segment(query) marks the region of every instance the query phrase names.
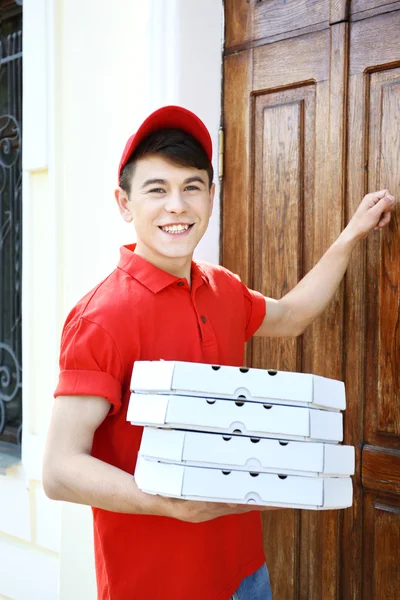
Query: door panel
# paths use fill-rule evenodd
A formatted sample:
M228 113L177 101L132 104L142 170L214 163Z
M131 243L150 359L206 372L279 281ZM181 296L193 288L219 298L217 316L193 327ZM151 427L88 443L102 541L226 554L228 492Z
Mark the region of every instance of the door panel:
M331 128L331 116L340 113L338 90L344 78L342 53L333 52L332 31L327 30L253 49L253 103L254 121L253 134L254 162L253 166L254 206L253 244L256 261L252 261L252 285L268 296L281 298L312 267L340 231L342 223L342 196L338 188L337 168L331 169L331 148L343 147L343 127ZM322 514L299 511L289 516L287 510L279 514L263 514L265 548L275 595L282 600L296 598L329 600L337 597L336 551L338 544L338 515L333 511ZM341 378L341 301L339 293L328 311L301 339L254 339L252 346L252 363L254 367L267 368L274 364L276 369L301 370ZM269 540L287 540L278 555ZM340 25L334 28L338 36L347 34ZM335 72L334 85L329 81L331 72Z
M233 47L226 47L224 92L225 164L222 263L241 276L244 282L267 295L280 298L315 264L354 212L366 192L387 187L400 199L400 36L400 12L393 3L391 11L371 17L376 11L389 10L389 5L370 1L353 3L332 1L324 17L308 16L319 29L308 33L306 22L299 17L298 29L279 21L279 10L285 11L290 3L226 1L227 38L234 30L247 50L232 52ZM327 311L299 339L254 339L247 352L247 363L256 367L304 371L345 380L347 397L344 441L356 447L353 506L348 510L320 512L284 510L263 515L264 544L275 597L281 600L397 600L400 596L399 514L400 510L400 438L399 311L400 239L396 215L385 232L375 232L356 248L344 282ZM231 12L241 15L242 31L232 24ZM268 12L271 24L262 22ZM280 42L273 37L279 29ZM357 22L349 21L357 13Z
M255 113L254 130L257 134L255 139L254 170L254 213L253 236L254 256L258 257L252 265L252 280L256 289L260 290L266 297L280 297L289 291L303 275L303 255L310 250L304 234L312 228L312 203L315 175L316 85L312 84L274 92L257 95L253 104ZM267 360L282 370L301 370L301 351L298 339L276 340L269 338L254 341L253 363L261 365ZM271 244L275 251L270 253ZM307 207L303 201L307 197Z
M351 24L350 43L350 75L362 74L372 68L373 65L380 65L381 69L388 65L398 66L400 59L398 51L398 43L400 27L400 11L398 10L374 18L370 18L356 22Z
M329 53L330 35L328 29L323 31L259 47L254 49L254 66L252 91L263 90L267 91L278 87L297 85L312 80L317 82L329 79Z
M330 30L276 43L246 51L246 75L238 73L241 53L228 56L225 62L225 116L232 107L232 95L239 88L239 100L243 112L235 105L235 118L225 120L226 147L234 150L227 163L234 173L247 173L247 177L228 177L224 191L224 248L223 263L240 274L245 281L268 296L279 297L286 293L316 261L341 230L342 220L341 174L337 175L337 168L331 169L330 148L335 149L335 160L341 159L343 128L334 122L334 131L330 131L332 115L342 115L340 90L344 89L343 52L334 52L331 62L331 50L348 30L339 24L335 39L332 43ZM265 549L275 595L282 600L294 598L318 598L325 587L324 600L336 597L337 588L335 555L338 544L338 517L337 513L309 514L286 510L279 513L263 514ZM306 333L303 339L255 339L248 357L253 366L267 368L271 365L286 370L305 370L333 377L341 376L341 303L339 293L326 315ZM239 214L241 234L232 239L231 232L236 232ZM329 77L331 70L335 73L330 87ZM248 147L248 157L239 149ZM245 195L240 197L237 190L242 189ZM326 205L331 206L331 212L326 212ZM284 563L285 573L280 572ZM321 563L322 550L325 558Z
M344 537L356 528L361 533L362 544L356 556L349 554L349 562L343 566L347 579L351 577L351 572L362 564L362 578L356 595L343 597L379 600L396 600L400 593L400 478L399 335L398 331L400 291L399 284L400 266L400 252L398 216L394 214L389 228L381 232L373 232L365 243L364 267L359 274L365 282L364 314L364 331L359 340L364 361L352 362L347 358L347 394L358 363L359 377L364 379L363 394L358 402L360 408L357 440L362 448L360 459L361 488L357 492L358 500L351 520L347 514L343 525ZM383 40L387 33L400 29L400 11L353 23L351 31L350 44L349 113L349 137L350 147L348 167L349 193L349 205L355 207L356 199L354 195L388 187L398 198L400 194L400 44L398 38L388 45ZM356 268L348 272L348 285L354 290L358 284ZM349 333L354 330L354 322Z
M224 240L223 259L225 266L235 272L240 273L244 281L249 281L249 249L252 236L252 216L253 212L252 195L252 186L250 174L250 158L252 150L250 135L250 96L252 77L252 51L245 51L227 56L224 61L224 113L229 116L225 121L225 145L229 145L228 169L238 169L237 173L231 172L236 176L224 178L224 197L222 205L222 226L224 233Z
M330 0L292 0L288 3L277 0L262 1L258 0L225 0L226 26L225 44L227 49L235 49L248 43L253 44L258 41L283 36L287 36L288 32L295 32L299 34L308 29L320 26L326 27L329 21L330 7Z
M366 11L380 7L382 7L391 4L386 0L352 0L350 3L350 13L353 14Z
M400 584L399 569L400 527L400 507L398 503L394 503L391 498L366 492L364 505L365 519L364 540L363 544L364 550L364 600L373 600L378 599L397 600L399 596Z
M368 445L364 445L363 450L362 477L362 483L363 487L372 490L380 491L384 493L400 494L400 453L396 450Z
M281 2L278 0L273 0L269 2L257 2L253 3L253 39L260 39L274 36L291 31L308 27L324 22L328 23L329 17L329 0L293 0L289 3Z
M367 331L367 411L365 427L365 440L370 443L379 443L400 449L400 342L399 319L400 289L400 234L398 218L394 215L390 228L368 241L367 262L375 267L372 276L368 278L369 322L373 322L377 325ZM365 76L365 82L368 105L368 189L381 189L387 187L392 190L399 190L400 176L400 67L380 72L372 72ZM374 289L378 283L378 290Z

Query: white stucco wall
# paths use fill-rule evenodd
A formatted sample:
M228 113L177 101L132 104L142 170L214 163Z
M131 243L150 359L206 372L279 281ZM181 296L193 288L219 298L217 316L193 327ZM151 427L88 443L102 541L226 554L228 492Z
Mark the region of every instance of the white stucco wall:
M220 117L221 78L222 0L119 0L112 5L106 0L24 0L24 118L23 163L24 172L23 211L23 314L24 424L22 464L0 475L0 597L15 600L95 600L95 591L90 508L50 502L41 489L41 462L58 370L57 363L61 328L66 315L75 302L115 266L120 245L134 240L134 230L121 220L113 199L118 162L126 139L152 110L169 103L182 105L194 111L204 120L213 137L216 170L218 165L218 133ZM216 171L217 202L209 230L196 252L197 257L217 263L219 255L219 189Z
M107 0L63 1L60 62L62 78L62 99L60 128L62 132L62 168L59 173L63 197L61 218L63 225L62 253L63 269L63 295L66 311L82 295L113 269L118 258L120 244L134 241L134 228L122 221L116 208L113 192L117 182L117 167L126 140L152 110L166 104L180 104L196 112L205 122L212 134L216 160L220 117L221 71L222 3L218 0L143 0L136 2L121 0L110 10ZM219 202L217 202L209 233L197 249L196 256L217 263L219 259Z

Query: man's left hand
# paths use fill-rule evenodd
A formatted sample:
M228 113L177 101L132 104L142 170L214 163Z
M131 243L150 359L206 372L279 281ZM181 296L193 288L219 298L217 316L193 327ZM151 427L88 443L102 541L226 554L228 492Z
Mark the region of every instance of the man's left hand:
M351 233L352 238L356 239L362 239L366 237L371 230L379 230L386 226L390 221L391 215L395 208L395 198L390 194L389 190L385 189L379 191L367 194L363 199L351 220L346 228L348 233Z

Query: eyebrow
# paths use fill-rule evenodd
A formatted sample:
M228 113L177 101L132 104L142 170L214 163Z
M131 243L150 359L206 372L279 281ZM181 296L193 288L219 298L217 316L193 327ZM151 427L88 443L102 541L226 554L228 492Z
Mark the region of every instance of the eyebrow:
M198 182L203 184L206 185L206 183L202 177L198 176L193 176L184 180L183 184L190 184L188 183Z
M155 179L149 179L144 182L141 187L141 190L149 185L159 184L157 185L167 185L167 180L158 178L153 178ZM206 185L205 181L202 177L198 176L192 176L190 177L185 179L182 183L186 185L190 183L197 182L204 184L202 185Z
M159 179L155 178L157 179L149 179L144 182L141 187L141 190L149 185L153 184L166 185L167 183L167 181L163 179Z

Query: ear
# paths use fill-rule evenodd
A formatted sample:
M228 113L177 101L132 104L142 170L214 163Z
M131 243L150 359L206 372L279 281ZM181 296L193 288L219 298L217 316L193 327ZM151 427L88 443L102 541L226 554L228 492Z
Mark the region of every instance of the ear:
M209 216L211 217L213 209L214 204L215 188L215 184L213 183L210 189L210 199Z
M130 208L130 201L128 195L122 188L118 187L114 193L117 204L121 215L125 222L132 222L133 219Z

